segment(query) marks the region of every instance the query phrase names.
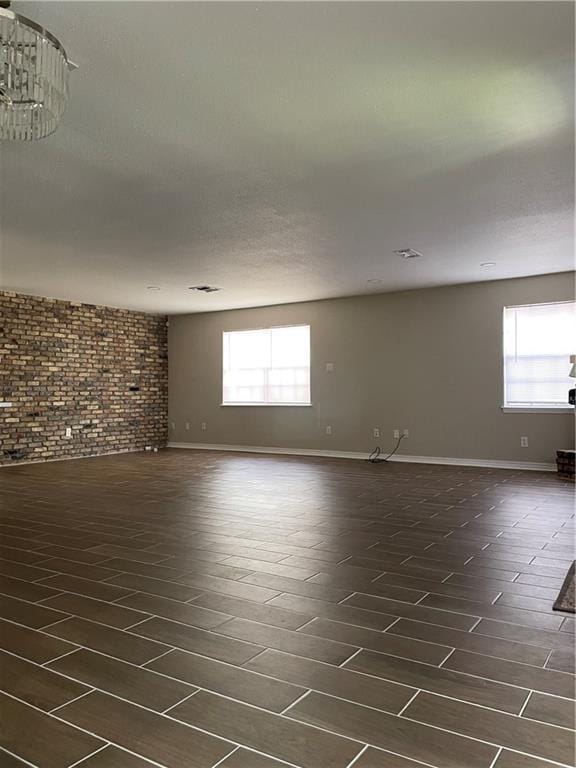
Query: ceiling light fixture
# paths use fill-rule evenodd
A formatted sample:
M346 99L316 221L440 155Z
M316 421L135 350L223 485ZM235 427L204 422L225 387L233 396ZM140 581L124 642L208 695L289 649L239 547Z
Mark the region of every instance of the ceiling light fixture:
M68 59L65 49L56 37L36 23L9 10L9 0L0 0L0 140L36 140L46 137L55 131L65 110L68 100L68 72L76 67Z
M496 263L494 262L484 262L479 265L482 267L492 267L496 266Z
M418 252L411 248L405 248L399 249L394 251L394 253L400 256L405 259L417 258L422 256L422 254Z
M146 289L150 291L158 291L162 289L158 286L147 286Z
M207 285L198 285L196 286L192 286L187 289L201 292L208 293L216 292L221 290L221 288Z

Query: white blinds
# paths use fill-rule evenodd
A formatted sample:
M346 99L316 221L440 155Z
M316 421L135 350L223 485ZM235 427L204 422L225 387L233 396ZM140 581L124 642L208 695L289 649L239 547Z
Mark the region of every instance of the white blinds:
M244 331L223 332L223 404L310 404L310 327L303 325Z
M576 354L576 302L571 302L508 307L504 309L504 370L505 406L568 406L568 390L574 386L574 380L569 377L571 354Z

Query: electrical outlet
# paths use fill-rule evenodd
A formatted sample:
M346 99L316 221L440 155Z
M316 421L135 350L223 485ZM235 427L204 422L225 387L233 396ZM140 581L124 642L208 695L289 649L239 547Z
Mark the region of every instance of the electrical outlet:
M408 429L404 429L403 432L403 437L405 438L409 438L409 431Z
M325 431L326 435L331 436L332 434L332 426L329 426L329 425L325 427Z
M65 436L67 438L71 438L72 436L72 428L70 427L66 427Z
M202 422L201 425L201 431L206 431L207 429L207 424L206 422Z
M190 430L190 422L185 422L185 428L186 430Z
M400 430L398 429L394 429L393 432L393 436L395 439L399 439L400 437Z
M325 364L325 368L327 372L333 372L334 370L334 363L330 362L328 362Z
M373 431L373 437L376 438L380 438L381 434L380 433L380 429L378 428L374 428Z
M529 441L527 436L522 436L520 439L520 446L524 448L527 448L529 445Z

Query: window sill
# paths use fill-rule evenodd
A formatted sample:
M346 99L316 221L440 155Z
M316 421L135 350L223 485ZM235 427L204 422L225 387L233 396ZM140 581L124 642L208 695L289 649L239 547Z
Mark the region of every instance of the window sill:
M575 410L574 406L562 406L558 407L554 406L536 406L532 407L528 406L501 406L501 410L505 413L538 414L550 414L554 413L559 414L574 414Z
M225 402L220 404L221 407L312 407L312 403L260 403L256 402L236 403L227 403Z

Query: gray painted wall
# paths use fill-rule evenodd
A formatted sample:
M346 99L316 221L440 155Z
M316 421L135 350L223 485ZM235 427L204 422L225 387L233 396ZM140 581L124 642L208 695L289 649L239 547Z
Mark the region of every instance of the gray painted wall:
M502 412L502 310L503 306L574 299L574 272L534 277L250 309L170 317L169 334L169 420L175 424L169 435L173 442L266 446L343 451L370 451L379 442L385 450L393 448L393 428L410 429L410 438L404 441L399 452L410 455L518 461L554 462L556 449L574 446L574 417L569 414L510 414ZM312 377L312 407L221 407L222 331L306 322L311 326ZM529 448L520 448L520 436L529 436ZM371 434L374 427L380 427L382 438L376 441ZM325 371L325 362L334 362L333 373ZM325 435L326 424L333 427L333 436ZM207 422L207 431L201 431L201 422Z

